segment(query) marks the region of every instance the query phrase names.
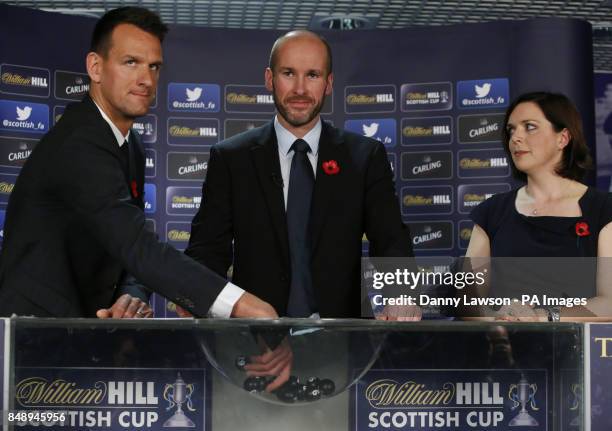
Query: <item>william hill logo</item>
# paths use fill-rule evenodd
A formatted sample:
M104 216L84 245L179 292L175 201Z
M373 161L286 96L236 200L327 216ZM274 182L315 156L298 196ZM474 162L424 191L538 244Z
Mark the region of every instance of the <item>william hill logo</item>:
M420 137L443 136L448 136L451 134L450 125L433 125L431 126L407 126L403 128L402 132L405 137Z
M365 94L351 93L347 95L346 101L348 105L371 105L385 103L393 103L395 102L393 93L369 94Z
M215 138L218 137L218 133L217 128L213 127L192 127L177 125L172 125L169 129L169 133L171 137L211 137Z
M469 241L471 237L472 229L468 228L464 228L460 230L460 239L464 241Z
M256 94L252 95L241 93L231 92L226 95L226 99L227 103L232 104L253 104L251 105L262 104L270 105L274 104L274 100L272 94Z
M482 159L480 158L472 158L466 157L461 159L460 160L460 168L465 169L485 169L502 167L503 168L508 167L507 157L498 157Z
M190 232L188 231L176 229L171 229L168 233L167 237L169 241L171 241L188 242L190 238Z
M450 195L446 194L433 195L429 196L425 196L417 194L407 194L403 199L403 204L406 206L422 206L443 205L447 205L451 204L451 199Z
M46 89L49 88L47 77L31 76L26 76L16 73L4 72L6 73L2 73L1 80L2 84L10 85L28 87L42 88Z
M4 195L8 195L12 192L14 187L14 183L7 182L5 181L1 181L0 184L0 194Z

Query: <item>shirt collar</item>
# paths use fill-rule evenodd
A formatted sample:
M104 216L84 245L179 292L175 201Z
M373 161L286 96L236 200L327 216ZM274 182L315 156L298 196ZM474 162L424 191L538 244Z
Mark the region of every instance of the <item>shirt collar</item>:
M124 142L128 140L130 134L129 130L125 137L115 124L111 120L95 101L94 102L104 120L108 123L116 139L120 148L124 143Z
M285 155L289 152L295 140L299 139L283 126L278 120L278 116L275 116L274 121L274 126L277 138L280 154ZM308 143L314 156L318 155L319 142L322 129L322 125L320 117L313 127L302 139Z

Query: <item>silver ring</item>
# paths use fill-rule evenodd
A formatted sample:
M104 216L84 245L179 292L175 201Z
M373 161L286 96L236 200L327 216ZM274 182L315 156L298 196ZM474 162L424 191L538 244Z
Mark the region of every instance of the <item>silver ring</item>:
M136 311L136 314L140 316L143 316L144 314L142 310L140 309Z

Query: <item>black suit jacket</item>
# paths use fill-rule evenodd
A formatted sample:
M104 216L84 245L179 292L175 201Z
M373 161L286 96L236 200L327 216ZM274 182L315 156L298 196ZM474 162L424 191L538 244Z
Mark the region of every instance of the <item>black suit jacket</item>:
M144 157L138 141L131 144L130 170L110 128L90 98L86 97L81 103L69 105L57 125L41 140L22 169L9 200L4 227L4 241L0 259L0 315L6 316L12 313L41 316L70 317L94 317L97 309L112 306L116 286L128 272L152 290L191 310L197 315L205 315L226 281L171 247L158 241L155 234L146 230L142 202L144 175ZM132 192L131 181L136 181L137 193Z
M233 282L272 304L280 315L285 315L290 285L290 263L286 217L276 135L272 122L264 126L233 137L213 147L210 156L206 181L203 187L203 203L193 221L190 242L187 254L222 275L226 274L229 267L233 262ZM335 128L323 121L318 157L310 220L311 226L313 284L320 315L324 317L360 317L360 263L363 233L370 240L370 256L413 256L409 229L402 222L391 169L384 146L377 141ZM335 159L341 170L335 176L323 172L322 163Z

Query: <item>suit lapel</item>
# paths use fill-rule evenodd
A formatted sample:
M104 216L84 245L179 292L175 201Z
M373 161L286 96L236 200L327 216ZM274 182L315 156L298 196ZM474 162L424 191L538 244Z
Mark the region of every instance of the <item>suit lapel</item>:
M311 208L311 228L312 250L314 252L318 243L324 223L330 207L332 207L334 197L341 194L343 179L344 176L342 172L343 166L346 166L347 157L340 137L337 130L323 121L323 125L319 145L319 150L316 171L316 177ZM326 174L323 169L323 163L334 159L338 164L340 168L340 173L333 175Z
M129 183L131 195L138 200L138 204L144 206L143 194L144 192L144 177L145 161L144 152L138 133L132 130L130 133L129 160ZM134 196L134 191L132 189L134 181L136 185L136 196Z
M274 131L273 121L262 128L262 132L259 136L256 143L251 149L251 154L257 175L271 219L279 247L284 260L287 266L289 266L289 252L287 226L283 190L282 178L278 153L278 147L276 135Z

